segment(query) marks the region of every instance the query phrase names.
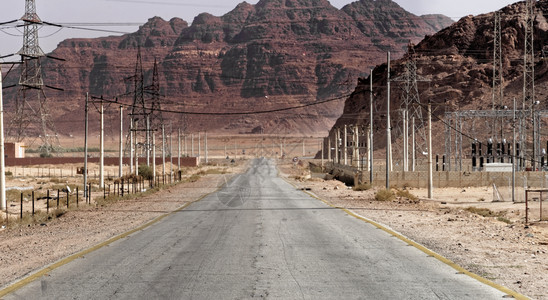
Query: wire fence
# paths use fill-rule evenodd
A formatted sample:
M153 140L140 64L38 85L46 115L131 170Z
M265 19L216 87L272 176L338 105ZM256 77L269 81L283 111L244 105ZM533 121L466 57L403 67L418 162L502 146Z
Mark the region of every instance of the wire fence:
M71 187L67 185L64 189L47 189L25 190L20 192L16 190L11 193L5 213L0 219L0 223L4 228L9 226L10 220L17 219L21 220L26 219L50 219L52 216L61 214L70 209L78 208L82 205L95 206L101 205L101 200L111 199L115 200L130 195L143 193L152 189L182 181L183 179L181 171L176 173L157 175L153 178L146 179L140 176L129 176L122 178L115 179L110 183L106 183L101 188L99 184L89 183L86 189L81 186ZM14 197L18 198L16 201Z

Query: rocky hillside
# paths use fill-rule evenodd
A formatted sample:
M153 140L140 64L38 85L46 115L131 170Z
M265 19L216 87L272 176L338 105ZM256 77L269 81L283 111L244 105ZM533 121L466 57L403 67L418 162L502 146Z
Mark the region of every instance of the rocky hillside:
M141 47L146 85L151 85L153 62L158 59L163 108L189 114L168 114L174 126L190 131L205 130L237 133L250 132L311 134L328 130L342 112L344 100L356 86L356 78L366 75L369 69L382 61L389 49L399 58L403 55L409 41L417 42L453 23L449 18L437 15L416 16L406 11L390 0L361 0L350 4L339 10L325 0L261 0L255 5L243 2L224 16L219 17L204 13L196 17L191 25L180 19L165 21L158 17L152 18L135 33L94 39L71 39L60 43L52 56L64 58L65 62L46 59L43 66L46 85L65 88L62 92L47 89L46 93L55 110L51 112L60 133L81 135L85 92L107 98L118 97L123 103L132 103L133 82L127 79L135 74L137 48ZM196 115L192 113L217 112L247 112L263 110L274 110L310 104L318 101L328 101L324 104L275 113L222 116ZM14 92L5 96L8 106L13 104ZM117 115L112 108L112 119Z
M413 47L411 52L416 53L417 75L429 82L418 82L421 103L432 102L434 115L433 146L435 154L443 154L445 143L445 126L441 120L446 112L473 110L492 110L494 12L473 17L465 17L447 28L425 39ZM504 95L501 105L502 109L512 109L515 97L520 110L523 102L523 65L525 14L525 2L519 2L501 9L503 83ZM548 1L536 1L534 29L535 73L535 99L540 102L536 109L543 110L548 109L547 95L548 65L545 55L548 26ZM343 115L337 121L335 127L340 127L346 124L356 124L369 125L369 78L360 78L356 89L346 102ZM375 148L382 150L385 146L386 98L387 67L385 62L374 69L373 76L375 123L373 127L377 140ZM465 135L463 141L465 153L469 154L470 140L467 136L474 137L481 141L490 138L500 140L499 135L490 134L492 121L485 119L465 119L461 128ZM402 142L401 113L403 98L402 82L392 82L391 109L393 138L396 145ZM403 76L407 57L392 61L391 79ZM511 140L510 125L506 119L504 126L504 139ZM547 145L545 136L540 144ZM540 128L546 128L545 119Z

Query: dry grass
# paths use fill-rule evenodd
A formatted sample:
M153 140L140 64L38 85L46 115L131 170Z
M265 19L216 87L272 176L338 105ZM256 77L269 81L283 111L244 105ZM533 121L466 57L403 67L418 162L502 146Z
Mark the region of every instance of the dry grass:
M418 199L415 195L411 194L408 190L397 190L396 195L396 196L406 198L413 201L417 201Z
M395 199L395 195L391 190L383 189L377 192L375 196L375 200L380 201L391 201Z
M354 192L355 191L366 191L371 189L372 188L371 184L360 184L353 187Z
M487 208L470 207L466 207L465 210L472 213L485 217L504 217L506 214L506 212L504 211L495 212Z

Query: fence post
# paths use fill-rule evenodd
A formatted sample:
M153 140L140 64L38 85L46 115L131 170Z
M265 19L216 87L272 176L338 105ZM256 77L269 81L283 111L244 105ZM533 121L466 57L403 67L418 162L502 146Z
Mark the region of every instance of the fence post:
M68 209L70 205L69 200L69 192L67 187L67 193L66 191L67 199L67 209Z
M77 209L79 206L79 190L77 186L76 188L76 199Z
M60 191L58 188L57 193L57 209L59 209L60 201Z
M36 215L35 214L35 195L33 190L32 192L32 216Z
M123 198L124 194L124 179L121 179L121 195Z
M49 204L50 192L48 188L47 193L46 199L47 203L47 214L49 214Z
M21 192L20 203L20 219L24 218L23 217L23 192Z

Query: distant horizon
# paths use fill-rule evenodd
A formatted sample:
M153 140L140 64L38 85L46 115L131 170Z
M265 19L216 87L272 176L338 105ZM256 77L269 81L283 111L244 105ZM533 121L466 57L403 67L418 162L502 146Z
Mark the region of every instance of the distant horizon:
M185 1L163 0L159 1L151 0L98 0L94 1L72 0L36 0L38 16L44 21L55 23L71 23L84 28L93 22L99 25L92 28L108 31L121 32L118 34L106 32L69 29L61 29L47 25L40 29L40 38L39 43L44 52L48 53L54 50L61 41L71 38L93 38L134 32L150 18L157 16L165 20L169 20L175 17L181 18L191 24L196 16L204 12L217 16L222 16L236 7L243 0L224 0L220 5L217 0ZM446 0L441 0L433 2L429 0L394 0L404 9L416 15L435 14L443 14L455 20L470 14L476 15L497 10L516 1L488 0L484 1L462 0L457 2ZM22 48L22 28L10 28L6 25L0 27L0 56L15 53ZM4 8L0 12L0 23L21 18L24 13L24 2L20 0L4 0ZM348 4L355 2L350 0L331 0L331 4L339 9ZM256 4L258 0L245 2Z

